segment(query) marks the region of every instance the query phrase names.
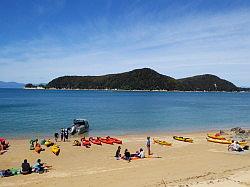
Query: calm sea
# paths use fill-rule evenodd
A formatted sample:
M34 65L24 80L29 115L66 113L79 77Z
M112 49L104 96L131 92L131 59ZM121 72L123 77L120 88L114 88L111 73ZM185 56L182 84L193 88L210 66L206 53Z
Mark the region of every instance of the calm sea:
M237 126L246 127L250 127L250 93L207 93L175 92L138 92L106 91L74 91L52 90L35 90L13 89L0 89L0 136L9 138L18 137L51 136L62 127L69 127L74 118L86 118L89 122L91 130L89 135L112 135L116 134L121 135L125 134L166 131L192 131L229 128Z

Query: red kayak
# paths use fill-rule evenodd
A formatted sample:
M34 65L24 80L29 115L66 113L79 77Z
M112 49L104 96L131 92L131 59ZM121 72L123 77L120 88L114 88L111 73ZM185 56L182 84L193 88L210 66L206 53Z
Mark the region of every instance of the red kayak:
M92 137L90 137L89 140L91 142L94 144L98 145L102 145L101 141L98 139L96 139Z
M116 138L113 138L108 136L105 138L114 142L112 143L121 144L122 144L122 140L120 140Z
M82 146L86 146L87 147L91 146L91 145L90 141L85 139L86 138L82 138L81 140L82 144Z
M3 142L7 141L6 140L5 138L1 138L0 136L0 143Z
M103 143L113 145L113 141L109 139L105 138L98 137L97 139L99 140Z

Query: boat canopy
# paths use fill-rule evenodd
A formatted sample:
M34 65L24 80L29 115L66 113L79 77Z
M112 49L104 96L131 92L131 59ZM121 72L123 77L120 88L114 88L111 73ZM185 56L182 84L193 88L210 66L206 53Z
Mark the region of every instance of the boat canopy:
M88 124L88 121L85 119L74 119L73 123L75 124L73 125L84 125Z

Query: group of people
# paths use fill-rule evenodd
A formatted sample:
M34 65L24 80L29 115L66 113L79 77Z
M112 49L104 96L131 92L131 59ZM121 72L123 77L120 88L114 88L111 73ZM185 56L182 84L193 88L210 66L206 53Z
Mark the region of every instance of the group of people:
M238 141L233 140L232 142L233 143L229 145L228 148L229 151L234 151L241 152L245 150L248 150L249 148L249 146L247 146L241 147Z
M145 153L143 149L141 147L139 151L138 152L137 150L135 154L131 154L128 150L129 149L125 149L124 155L122 157L121 152L121 146L118 146L118 148L116 152L115 156L117 160L121 159L128 160L130 162L132 158L145 158Z
M45 166L45 163L43 163L42 164L41 159L38 159L36 163L32 166L34 167L31 167L27 160L28 159L25 159L21 166L21 174L25 175L28 174L32 173L33 172L38 173L42 173L46 171L48 166Z
M61 128L60 137L61 135L61 141L65 141L64 142L68 140L69 136L69 130L70 129L66 128L67 129ZM58 133L55 133L54 136L56 143L58 141L59 135Z
M138 152L137 150L136 153L132 154L127 150L129 149L125 149L123 157L121 154L121 146L118 146L117 150L115 154L116 159L119 160L121 159L128 160L129 162L133 159L131 158L145 158L145 153L143 149L144 148L140 148ZM150 137L147 137L147 140L146 144L148 152L148 155L152 155L151 150L151 146Z

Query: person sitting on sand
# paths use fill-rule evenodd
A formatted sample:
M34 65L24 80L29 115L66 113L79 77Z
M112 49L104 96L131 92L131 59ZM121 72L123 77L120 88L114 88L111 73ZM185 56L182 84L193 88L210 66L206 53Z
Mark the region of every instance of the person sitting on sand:
M118 161L121 157L120 150L121 152L121 146L118 146L115 156Z
M21 172L23 175L30 174L32 171L32 167L31 169L29 162L28 164L27 160L26 158L22 164Z
M131 159L131 156L129 151L127 150L129 149L125 149L124 155L124 159L129 161L130 163Z
M233 140L232 142L233 143L229 145L228 148L229 151L240 151L238 152L244 151L241 147L238 142Z
M141 148L140 147L140 151L137 157L141 158L145 158L145 154L143 149Z
M44 167L42 162L41 164L41 159L38 159L36 163L35 163L33 167L33 171L39 173L43 173L44 171Z
M228 151L235 151L236 145L236 143L233 139L232 142L228 147Z
M240 145L238 141L236 143L236 151L240 152L245 150L240 146Z

